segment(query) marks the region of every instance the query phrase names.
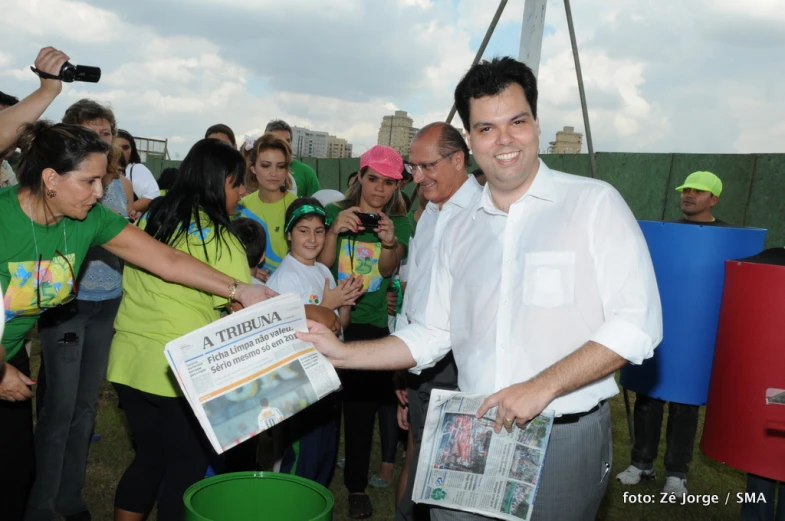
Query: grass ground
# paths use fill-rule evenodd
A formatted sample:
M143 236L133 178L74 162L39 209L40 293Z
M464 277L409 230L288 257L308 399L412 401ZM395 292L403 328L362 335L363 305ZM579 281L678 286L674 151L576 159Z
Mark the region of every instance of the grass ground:
M661 456L654 465L658 478L635 487L625 487L612 479L597 518L604 521L695 520L713 521L739 519L739 506L735 501L736 493L745 491L745 475L705 457L697 448L689 476L688 487L691 494L716 494L720 504L707 506L699 505L643 504L626 502L624 496L624 491L652 495L658 500L663 481L664 469ZM96 521L112 520L112 505L115 487L133 455L127 434L124 414L117 408L117 397L107 383L101 392L95 431L101 435L101 440L91 445L84 495ZM623 399L620 395L611 400L614 453L612 476L625 469L629 462L630 447ZM394 519L394 488L374 489L369 487L368 491L374 506L374 520L386 521ZM349 520L342 471L337 469L330 489L335 497L334 520ZM371 472L378 470L380 451L374 450L371 462ZM35 344L32 359L34 375L40 359ZM400 450L396 467L396 477L402 463ZM660 453L665 451L663 432ZM698 436L699 441L702 431L702 413ZM375 446L379 447L377 431ZM154 513L149 519L155 520Z

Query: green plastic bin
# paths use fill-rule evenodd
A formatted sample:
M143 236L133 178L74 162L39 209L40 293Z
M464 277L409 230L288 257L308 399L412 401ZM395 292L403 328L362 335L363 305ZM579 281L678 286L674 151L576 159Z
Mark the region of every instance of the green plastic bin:
M334 499L330 491L318 483L296 476L270 472L242 472L215 476L203 480L190 487L184 494L185 513L184 521L331 521L334 504Z

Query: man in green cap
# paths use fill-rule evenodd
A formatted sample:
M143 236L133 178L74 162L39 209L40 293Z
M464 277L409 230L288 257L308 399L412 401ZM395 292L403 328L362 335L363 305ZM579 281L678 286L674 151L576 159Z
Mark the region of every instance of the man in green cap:
M720 179L713 173L706 171L698 171L690 174L682 185L675 189L681 193L680 206L684 217L678 222L688 224L696 224L722 226L731 226L726 223L715 218L712 214L712 209L718 202L723 187Z
M689 465L693 456L695 439L699 421L699 406L695 405L669 402L665 462L665 483L662 492L682 497L687 494L686 481ZM631 453L631 462L629 467L616 476L618 481L625 485L636 485L643 479L651 479L655 477L653 463L657 456L665 401L636 392L634 411L634 443ZM712 214L712 208L718 203L722 188L722 181L714 174L707 171L699 171L691 173L682 185L675 189L681 193L680 204L684 218L675 222L686 224L730 227L731 225L715 218Z

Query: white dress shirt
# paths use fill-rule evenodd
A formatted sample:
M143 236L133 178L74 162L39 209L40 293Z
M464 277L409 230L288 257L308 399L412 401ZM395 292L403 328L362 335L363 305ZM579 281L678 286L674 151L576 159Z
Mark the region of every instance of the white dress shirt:
M395 334L407 344L417 365L414 372L431 366L452 348L458 369L460 390L467 393L488 394L530 379L591 341L601 344L636 365L652 355L662 336L661 305L649 251L639 226L620 194L606 182L552 171L542 162L529 190L504 213L494 206L487 185L476 203L457 214L447 226L432 274L430 292L424 313L416 313L414 323ZM554 400L547 408L558 415L588 411L601 401L618 393L613 374Z
M444 230L448 222L463 209L476 202L482 192L482 188L473 176L468 176L466 180L453 196L444 203L441 210L437 204L429 202L418 221L415 237L410 241L405 274L407 285L401 312L396 321L396 331L414 321L414 317L424 315L429 292L431 275L435 260L437 251L442 240Z

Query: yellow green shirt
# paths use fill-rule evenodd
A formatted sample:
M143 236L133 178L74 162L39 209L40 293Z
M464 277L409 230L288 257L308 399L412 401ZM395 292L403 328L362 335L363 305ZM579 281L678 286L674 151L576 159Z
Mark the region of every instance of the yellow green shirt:
M167 282L133 265L127 264L123 274L123 297L115 322L116 333L112 342L107 373L107 380L149 393L168 397L181 396L182 392L165 358L164 350L166 343L220 319L220 309L226 304L227 299L178 284ZM206 225L200 230L193 221L187 234L172 246L210 265L219 271L246 283L250 282L250 274L244 249L239 240L228 232L224 232L224 241L217 240L211 224ZM200 214L201 223L210 222L205 214ZM146 222L143 217L138 226L144 230ZM210 260L205 259L204 243Z
M267 237L267 242L264 263L258 267L267 270L272 274L287 254L289 249L284 231L285 225L285 216L288 206L298 198L292 192L287 192L282 200L275 203L264 203L259 199L258 191L243 198L238 205L235 218L246 217L254 220L260 223L264 229Z

